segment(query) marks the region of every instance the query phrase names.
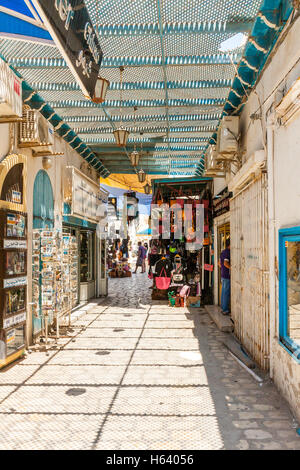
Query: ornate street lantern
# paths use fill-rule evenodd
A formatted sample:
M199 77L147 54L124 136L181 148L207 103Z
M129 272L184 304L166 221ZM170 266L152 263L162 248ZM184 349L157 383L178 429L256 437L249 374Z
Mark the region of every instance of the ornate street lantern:
M126 146L129 134L129 131L125 128L123 127L122 122L122 76L124 69L123 65L120 68L120 127L114 131L113 131L116 141L117 145L121 147Z
M151 187L149 183L148 183L144 186L144 190L145 194L149 195L151 192Z
M104 102L108 88L110 84L110 82L106 79L99 76L97 80L94 94L92 102L99 104Z
M130 155L131 164L135 167L137 167L139 162L140 157L140 153L139 155L138 151L134 150Z
M129 134L129 131L122 126L120 127L114 131L113 132L116 140L116 144L121 147L126 146Z
M141 169L138 173L138 179L140 183L144 183L146 179L146 175L144 171Z
M131 152L130 157L131 163L133 167L137 167L139 162L140 156L140 155L136 149L136 141L134 141L134 150ZM134 131L136 135L136 115L137 107L134 107Z

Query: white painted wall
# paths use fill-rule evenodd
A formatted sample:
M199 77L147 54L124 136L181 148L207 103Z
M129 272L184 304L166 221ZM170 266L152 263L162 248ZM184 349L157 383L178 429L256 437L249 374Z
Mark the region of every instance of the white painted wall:
M293 83L300 75L300 51L299 47L300 27L300 19L298 18L291 28L283 42L275 52L270 63L266 67L255 89L251 94L241 116L240 129L242 133L242 146L245 152L244 159L245 162L255 150L263 149L266 143L266 116L275 99L276 90L286 93ZM278 260L278 230L283 227L300 226L300 113L287 127L275 126L274 135L274 159L275 217L276 255ZM300 366L278 342L278 320L279 316L278 305L278 280L276 276L275 292L276 300L275 325L273 325L275 333L275 337L271 337L270 347L274 365L273 374L274 381L290 404L295 414L300 420ZM250 114L261 112L264 119L251 122ZM273 228L269 228L271 237Z

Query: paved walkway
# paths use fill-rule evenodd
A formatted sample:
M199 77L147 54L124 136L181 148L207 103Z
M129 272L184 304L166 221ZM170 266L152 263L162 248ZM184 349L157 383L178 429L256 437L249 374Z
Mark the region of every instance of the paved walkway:
M296 433L295 424L287 406L272 384L267 380L260 386L230 355L220 342L226 333L220 333L203 310L172 309L166 306L151 304L149 282L146 275L138 274L131 278L110 280L110 295L101 305L91 304L88 313L77 321L72 338L60 340L61 349L51 350L48 357L43 352L33 352L22 362L0 374L0 449L169 449L174 450L217 449L300 449L300 438Z

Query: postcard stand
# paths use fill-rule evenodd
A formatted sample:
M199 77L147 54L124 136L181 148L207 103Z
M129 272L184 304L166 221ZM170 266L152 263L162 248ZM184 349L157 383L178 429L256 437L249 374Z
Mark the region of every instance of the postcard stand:
M38 229L33 231L33 308L34 314L42 320L43 329L42 333L45 338L46 352L49 338L55 339L56 344L60 338L69 338L68 331L71 326L71 314L72 308L77 304L77 265L78 259L76 238L57 230L44 230ZM49 326L55 322L55 336L49 334ZM63 328L64 334L60 334Z

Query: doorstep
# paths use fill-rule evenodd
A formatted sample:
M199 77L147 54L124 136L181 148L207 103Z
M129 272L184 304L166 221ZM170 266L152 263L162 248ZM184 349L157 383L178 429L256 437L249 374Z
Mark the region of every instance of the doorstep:
M223 315L219 306L213 305L205 305L205 309L220 331L225 332L232 332L233 330L233 326L231 321L229 315Z
M88 299L90 300L83 302L72 309L71 316L71 325L83 316L88 313L88 311L95 307L96 306L101 304L105 299L105 297L101 297L103 298L92 299Z

